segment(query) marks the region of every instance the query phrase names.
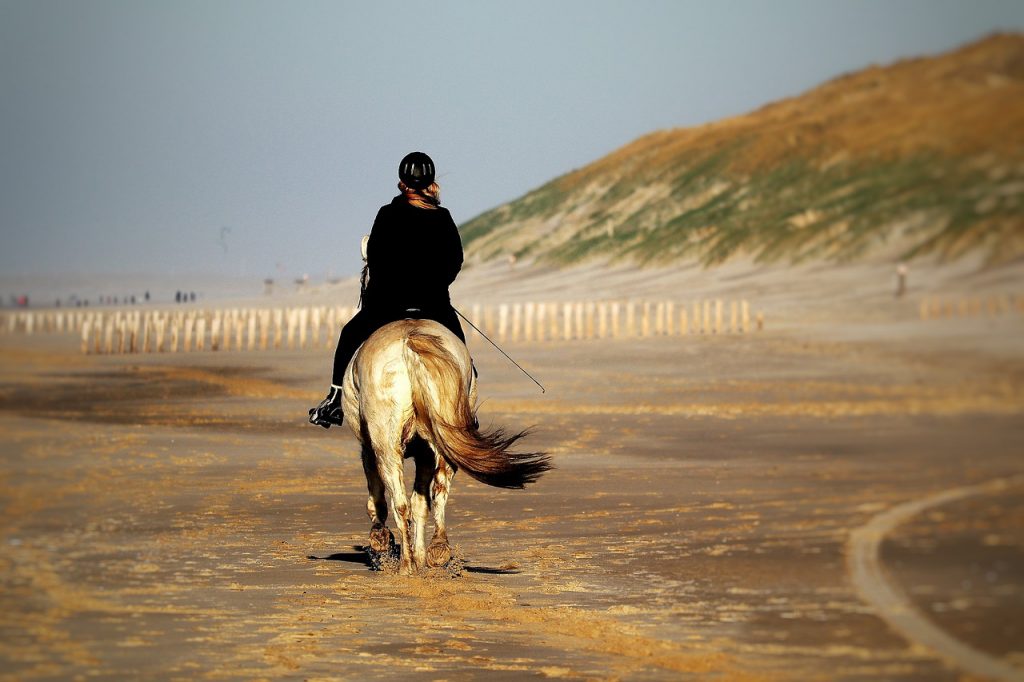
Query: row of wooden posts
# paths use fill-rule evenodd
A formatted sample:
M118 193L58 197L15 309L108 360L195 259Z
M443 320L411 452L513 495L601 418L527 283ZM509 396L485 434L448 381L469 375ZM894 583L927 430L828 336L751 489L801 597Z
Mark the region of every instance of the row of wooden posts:
M310 307L168 311L154 310L38 312L30 311L7 314L0 327L9 333L79 333L83 353L129 353L316 348L335 344L339 328L357 312L352 307L314 306ZM687 305L672 301L552 302L472 305L464 309L471 324L463 324L469 339L478 334L474 326L498 342L532 342L706 334L746 333L764 327L763 313L752 315L748 301L699 300L697 301Z
M926 297L919 302L919 317L923 320L963 317L979 317L984 316L993 317L1015 313L1024 314L1024 295L1011 296L1007 295L994 295L986 297L962 297L956 298L937 296Z

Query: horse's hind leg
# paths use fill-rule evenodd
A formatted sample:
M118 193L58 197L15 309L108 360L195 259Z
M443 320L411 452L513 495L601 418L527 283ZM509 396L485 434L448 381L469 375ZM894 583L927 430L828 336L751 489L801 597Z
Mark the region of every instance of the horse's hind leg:
M385 497L385 488L379 473L376 456L370 446L364 445L362 449L362 462L367 481L369 496L367 502L367 512L371 522L371 529L369 539L370 548L374 551L382 554L389 551L394 541L393 536L386 526L386 521L388 512Z
M429 566L434 567L445 566L451 559L451 551L446 530L445 515L446 504L451 482L455 471L443 457L436 456L436 467L431 486L432 507L435 524L435 532L430 544L426 551L426 559Z
M434 477L435 469L435 455L425 442L417 438L409 446L414 449L413 453L416 469L416 475L411 498L411 507L413 522L414 540L413 559L417 569L422 568L426 565L426 553L425 540L427 512L430 505L431 483Z
M403 448L396 438L392 443L382 447L377 457L377 468L391 502L402 546L401 559L399 569L402 573L411 574L413 570L412 557L412 550L409 525L411 517L409 503L405 489L403 475Z

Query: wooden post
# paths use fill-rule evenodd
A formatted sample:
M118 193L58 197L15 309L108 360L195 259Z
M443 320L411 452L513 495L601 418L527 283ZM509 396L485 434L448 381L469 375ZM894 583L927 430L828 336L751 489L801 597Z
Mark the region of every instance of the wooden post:
M569 340L572 338L573 308L571 303L564 303L562 307L563 313L563 332L562 336L563 340Z
M580 302L576 302L573 304L574 326L574 338L578 340L585 339L584 312L584 304Z
M298 312L299 338L299 348L304 349L307 347L307 332L309 320L309 308L303 307Z
M326 309L325 328L325 346L331 343L336 330L339 326L337 318L337 308L332 306ZM265 345L263 339L265 335L263 321L263 310L259 312L260 321L260 348L265 350Z
M714 334L720 334L723 332L723 305L721 299L716 299L715 304L715 323Z
M130 329L130 353L136 353L140 352L139 339L138 340L139 328L139 314L137 311L132 313Z
M689 328L687 314L687 310L685 305L682 305L680 311L680 335L685 336L689 334Z
M216 327L217 331L216 335L217 339L215 350L220 350L225 351L230 349L230 311L226 310L218 310L216 316L215 321L210 324Z
M734 334L739 331L738 309L738 305L737 301L733 300L730 303L730 320L729 331Z
M322 307L314 307L311 312L312 319L311 338L311 348L318 348L320 344L320 338L322 314ZM250 334L249 347L251 351L254 347L254 329L251 328Z
M154 319L154 331L156 339L155 345L157 353L163 353L165 350L164 338L166 325L166 314L161 314Z
M498 308L498 337L501 342L506 340L508 329L508 317L509 309L507 304L500 304Z
M226 351L230 350L232 346L234 318L237 313L233 310L224 310L223 324L221 332L222 340L222 349Z
M522 303L515 303L512 307L511 336L511 340L514 342L520 340L522 317Z
M212 352L220 350L220 340L222 319L220 310L214 314L211 324L211 336L210 343Z
M602 339L609 337L608 326L608 305L606 302L602 302L597 305L597 337Z
M284 316L286 347L288 350L292 350L294 346L296 319L296 313L294 309L285 309Z
M625 336L631 338L636 336L637 329L636 322L635 305L633 301L628 301L625 303L626 309L626 316L625 324L626 328L625 332Z
M665 301L666 310L665 315L666 334L673 337L675 334L675 303L672 301Z
M180 328L182 321L180 317L176 313L171 320L171 328L170 351L172 353L177 353L178 349L180 333Z
M268 342L270 318L270 311L265 309L259 310L259 350L266 350L268 346ZM337 319L332 310L332 314L329 318L328 328L333 331L334 327L332 322Z
M280 349L282 345L283 327L283 310L280 308L275 308L273 312L274 338L273 347L275 350Z
M126 322L121 313L118 313L116 317L117 350L117 354L125 354L126 334Z
M547 308L546 303L542 302L537 304L536 313L536 340L542 342L546 340L547 328Z
M246 350L253 351L256 346L256 317L254 311L250 310L247 313L247 341ZM318 335L318 326L319 320L317 319L317 337ZM319 313L315 316L319 319ZM314 346L316 343L315 338L314 340Z
M710 301L704 299L702 302L702 333L707 334L711 333L711 312Z
M641 330L641 336L646 337L650 335L651 331L651 303L648 301L644 301L642 305Z
M527 342L534 342L534 336L536 307L533 302L528 302L524 304L523 316L524 314L524 330L523 339Z
M183 324L183 337L182 350L187 353L191 351L191 343L194 321L191 313L186 315Z
M235 311L234 323L235 327L235 349L239 351L243 350L243 338L245 322L241 311Z
M82 325L81 340L81 352L84 354L88 354L89 350L89 337L91 329L91 321L87 321Z
M231 324L234 335L234 349L239 350L243 350L243 343L245 339L246 326L245 317L246 311L234 307L231 311Z
M195 349L198 351L205 351L206 321L205 314L196 320L195 345Z
M741 329L742 333L748 333L750 330L750 322L749 305L747 300L743 300L741 303Z
M763 313L758 312L756 316L756 321L757 331L762 331L764 326L764 322Z
M152 343L151 332L153 321L153 316L152 311L146 311L143 318L142 331L143 335L142 346L142 353L148 353L152 352Z

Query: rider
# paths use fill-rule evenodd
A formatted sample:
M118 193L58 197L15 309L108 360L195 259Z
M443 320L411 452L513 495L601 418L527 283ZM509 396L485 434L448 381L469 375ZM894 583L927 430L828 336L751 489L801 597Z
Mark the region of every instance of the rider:
M399 195L379 210L371 230L365 256L366 261L360 311L343 327L335 354L332 381L328 395L318 406L309 410L309 421L325 428L343 423L341 400L344 372L359 346L376 330L388 323L405 318L431 319L443 324L465 343L465 336L455 310L451 305L448 288L460 271L463 261L463 252L459 232L448 210L440 206L440 188L434 180L435 173L433 161L423 152L413 152L403 157L399 169Z

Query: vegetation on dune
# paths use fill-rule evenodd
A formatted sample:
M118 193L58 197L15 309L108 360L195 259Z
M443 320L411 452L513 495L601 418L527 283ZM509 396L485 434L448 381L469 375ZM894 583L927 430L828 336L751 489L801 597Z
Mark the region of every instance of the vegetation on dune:
M461 233L470 257L481 261L513 254L565 265L591 258L627 259L643 263L663 263L691 257L711 266L742 252L762 261L852 260L890 243L905 259L930 254L950 259L980 248L993 260L1007 260L1024 254L1024 36L995 36L943 57L913 60L844 76L800 97L773 104L745 116L694 129L657 131L586 167L555 180L464 225Z

